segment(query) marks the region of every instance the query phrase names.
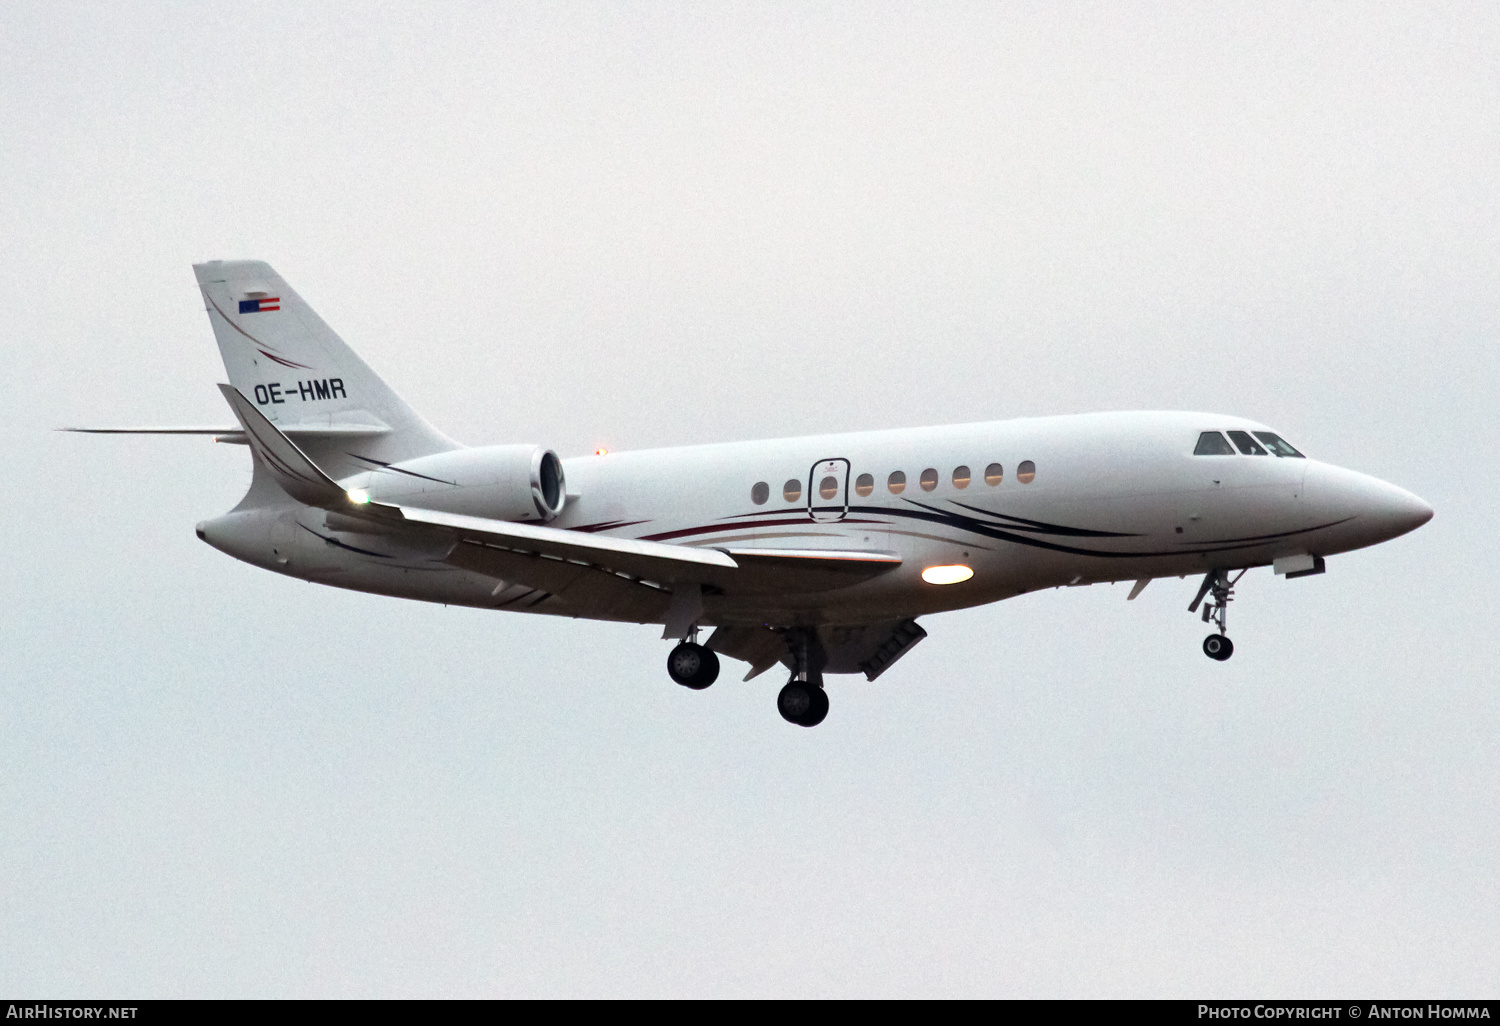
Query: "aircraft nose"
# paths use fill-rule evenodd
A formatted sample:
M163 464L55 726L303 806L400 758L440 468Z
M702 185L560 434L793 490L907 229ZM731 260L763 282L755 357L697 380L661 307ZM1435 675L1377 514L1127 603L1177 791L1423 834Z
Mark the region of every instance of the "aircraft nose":
M1434 509L1419 497L1397 486L1376 478L1339 467L1323 464L1309 470L1307 485L1308 497L1331 513L1344 518L1351 518L1362 532L1374 536L1371 540L1387 540L1409 532L1429 521L1434 515Z
M1395 528L1395 534L1404 534L1426 524L1434 515L1434 509L1426 502L1414 494L1393 485L1384 484L1389 493L1385 501L1385 506L1380 516Z

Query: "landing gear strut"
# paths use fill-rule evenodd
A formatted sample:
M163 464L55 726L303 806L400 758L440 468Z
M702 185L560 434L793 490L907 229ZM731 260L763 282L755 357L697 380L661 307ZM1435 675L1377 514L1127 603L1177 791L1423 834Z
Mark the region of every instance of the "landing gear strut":
M1230 658L1234 649L1233 643L1227 636L1227 606L1233 597L1233 587L1248 570L1242 570L1231 580L1226 570L1214 569L1207 574L1189 610L1194 613L1202 603L1202 622L1217 624L1219 634L1210 634L1204 641L1202 648L1206 655L1218 661L1224 661Z
M826 663L826 657L812 629L799 629L787 632L786 639L792 658L794 670L791 679L780 691L777 701L778 712L789 722L804 727L816 726L824 720L829 710L829 701L823 686L821 667Z

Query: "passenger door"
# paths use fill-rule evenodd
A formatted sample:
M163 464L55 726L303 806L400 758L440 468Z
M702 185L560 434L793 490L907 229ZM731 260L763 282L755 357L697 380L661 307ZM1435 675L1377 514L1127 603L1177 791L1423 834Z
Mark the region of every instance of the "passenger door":
M850 469L849 460L841 458L832 458L819 461L813 465L810 471L807 490L809 515L815 522L836 522L844 519L848 510L848 488Z

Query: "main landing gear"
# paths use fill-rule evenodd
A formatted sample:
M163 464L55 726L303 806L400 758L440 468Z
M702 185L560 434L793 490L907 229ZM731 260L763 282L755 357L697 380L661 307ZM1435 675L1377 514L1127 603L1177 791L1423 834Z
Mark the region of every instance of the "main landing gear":
M798 628L786 631L784 635L794 670L791 678L778 694L777 707L783 719L798 726L811 727L822 723L829 711L829 701L823 686L822 669L828 660L814 630ZM672 681L695 690L703 690L715 682L719 672L719 659L712 650L696 641L697 633L695 628L686 639L674 647L668 656L667 668Z
M812 629L798 629L787 632L786 639L793 663L793 675L777 696L777 707L782 717L790 723L805 727L813 727L823 722L829 712L829 700L823 686L822 668L826 663L826 656Z
M1205 638L1202 647L1205 655L1218 661L1228 660L1233 655L1234 645L1227 635L1227 606L1233 596L1233 587L1248 570L1242 570L1231 580L1226 570L1214 569L1207 574L1193 602L1189 607L1189 612L1196 612L1202 603L1202 622L1217 624L1219 634L1212 634Z
M793 724L805 727L816 726L824 720L829 710L829 700L823 686L793 679L782 688L777 699L778 710L784 719Z
M695 690L702 690L713 684L719 674L719 662L716 654L707 647L690 640L678 644L669 655L667 663L668 673L676 683Z

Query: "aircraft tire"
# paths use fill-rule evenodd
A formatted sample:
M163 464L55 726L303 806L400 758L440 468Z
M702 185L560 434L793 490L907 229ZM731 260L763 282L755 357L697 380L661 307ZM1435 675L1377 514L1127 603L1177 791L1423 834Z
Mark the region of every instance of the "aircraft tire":
M1227 661L1233 653L1233 644L1229 637L1215 634L1207 636L1203 643L1203 650L1206 655L1218 661Z
M794 680L785 685L778 694L777 703L778 711L787 722L797 725L802 725L802 719L813 707L812 688L806 683Z
M694 690L701 690L710 686L717 678L720 667L716 654L705 646L690 642L684 642L673 648L667 660L668 673L674 682Z
M777 702L778 710L784 719L796 725L806 727L816 726L825 719L830 707L826 693L822 688L800 681L794 680L785 685L779 694Z
M803 718L800 725L807 727L813 727L823 722L829 711L829 700L826 692L822 687L813 688L814 705Z

